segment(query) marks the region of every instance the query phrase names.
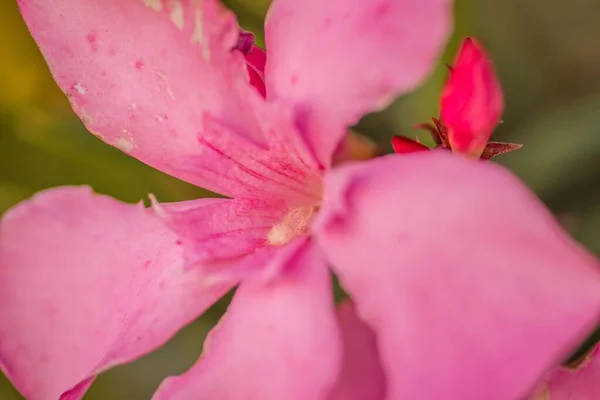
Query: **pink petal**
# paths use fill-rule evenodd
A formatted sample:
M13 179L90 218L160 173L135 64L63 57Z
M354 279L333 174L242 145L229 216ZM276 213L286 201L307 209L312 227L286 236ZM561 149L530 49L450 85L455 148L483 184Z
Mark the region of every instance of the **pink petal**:
M442 94L441 105L441 120L447 129L450 143L454 151L470 154L479 157L483 151L493 131L500 120L504 105L502 91L495 72L492 63L480 45L471 38L467 38L463 43Z
M203 130L204 118L207 114L224 122L229 128L227 141L246 140L265 146L268 141L260 130L253 108L262 106L260 96L250 85L243 53L233 50L239 31L234 15L225 9L215 0L190 0L172 1L150 0L64 0L60 1L38 0L18 0L21 11L56 80L89 130L105 141L156 168L190 182L231 196L231 182L203 171L186 170L180 166L181 161L208 151L197 139L209 135Z
M230 288L233 284L208 285L197 270L182 270L182 250L176 243L177 237L141 205L128 205L104 196L93 194L89 188L61 188L44 192L21 204L5 214L0 231L0 365L11 381L28 400L48 400L81 398L96 374L115 365L125 363L151 351L165 342L183 326L193 320Z
M232 273L257 271L263 267L262 263L272 254L260 250L269 250L268 236L271 229L283 219L288 210L287 203L267 200L229 199L199 199L181 203L155 205L156 211L177 235L183 247L187 265L204 268L205 272L210 273L212 279L218 279L222 276L228 276ZM232 264L236 266L235 271L231 270Z
M598 262L572 240L537 199L513 176L498 166L474 161L442 152L420 152L401 156L391 156L337 170L326 178L325 199L314 226L316 236L344 287L354 299L360 316L376 331L383 367L388 375L388 399L522 399L548 368L568 354L600 320L600 273Z
M210 334L205 343L204 353L198 363L182 376L169 378L163 382L152 400L173 400L206 399L314 400L325 399L335 381L341 359L341 345L332 297L332 287L329 273L320 252L308 242L302 242L291 248L285 246L272 262L280 265L286 272L266 285L263 281L244 281L238 290L226 314Z
M435 64L451 27L451 0L334 0L330 1L312 0L274 0L268 15L265 30L268 55L266 73L267 97L285 99L296 106L298 124L311 142L319 159L324 166L329 165L332 154L349 125L353 125L366 113L383 109L398 95L413 89L424 80Z
M373 332L356 314L354 306L351 302L347 301L338 307L338 316L344 342L344 355L342 371L335 388L328 400L385 400L386 383L383 369L379 360L379 355L376 342L376 338Z
M279 104L270 104L270 107L262 107L256 115L262 130L268 136L269 144L265 147L257 145L248 140L238 137L226 121L217 119L208 115L203 120L203 134L198 137L203 152L195 156L185 157L178 161L178 168L203 176L208 181L213 182L213 189L218 192L227 194L231 197L257 199L269 198L278 201L283 200L300 204L317 202L320 197L321 191L322 172L318 168L312 155L295 128L291 119L290 110Z
M600 398L600 345L596 345L596 347L574 368L559 367L552 371L537 392L530 400L596 400Z

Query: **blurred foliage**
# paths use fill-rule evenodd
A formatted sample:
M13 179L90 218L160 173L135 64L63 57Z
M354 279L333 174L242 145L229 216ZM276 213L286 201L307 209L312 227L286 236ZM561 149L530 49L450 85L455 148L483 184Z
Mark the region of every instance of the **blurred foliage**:
M455 51L463 36L472 35L481 39L494 59L505 90L507 109L494 139L524 143L524 148L518 152L500 157L499 161L520 176L552 209L573 235L596 254L600 254L600 188L595 185L600 169L600 50L596 41L600 36L600 2L592 0L456 0L456 31L442 61L451 63ZM137 201L152 193L165 202L204 196L206 192L164 175L104 144L86 132L70 110L67 101L54 84L42 59L18 14L14 1L0 3L0 47L2 54L0 67L0 212L42 189L54 186L88 184L98 191L128 201ZM148 399L164 376L181 373L192 364L200 353L204 335L223 310L225 302L221 302L196 323L184 330L164 348L130 365L114 369L100 376L85 399ZM424 142L430 139L410 129L412 125L438 115L438 95L445 73L441 62L440 67L427 83L417 91L400 99L384 112L365 117L357 127L386 147L392 134L419 135ZM242 26L256 33L261 44L263 20L269 0L227 0L226 4L237 12ZM5 380L0 378L0 400L10 400L20 398Z

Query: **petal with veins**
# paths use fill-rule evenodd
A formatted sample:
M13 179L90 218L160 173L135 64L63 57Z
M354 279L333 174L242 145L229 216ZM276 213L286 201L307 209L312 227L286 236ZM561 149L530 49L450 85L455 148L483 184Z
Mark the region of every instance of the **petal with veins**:
M267 246L267 239L269 231L283 218L287 210L285 203L266 200L226 199L199 199L185 202L185 208L181 203L161 204L156 206L158 213L177 235L184 248L186 259L186 263L191 265L198 264L205 267L216 265L219 269L223 263L235 262Z
M332 154L349 126L355 124L364 114L384 108L397 96L415 88L428 74L434 66L450 31L452 4L451 0L334 0L330 1L312 0L274 0L268 14L265 27L266 43L268 53L266 71L267 99L283 98L297 107L297 122L311 143L322 165L328 166Z
M233 283L208 284L197 270L183 271L182 249L176 244L177 238L164 224L141 205L130 205L93 193L88 188L60 188L41 193L6 213L0 228L0 367L28 400L57 400L64 392L65 398L80 399L96 374L114 365L128 362L160 346L182 327L194 319L232 287Z
M239 31L234 15L215 0L146 1L142 0L63 0L59 1L37 0L18 0L19 7L30 30L48 63L56 81L69 98L74 109L90 131L109 143L154 167L189 182L230 195L229 187L216 176L213 181L188 170L178 169L179 159L202 154L203 149L196 138L203 135L203 118L206 113L226 122L233 133L229 140L246 139L260 145L266 145L248 100L261 97L250 85L243 53L233 50Z
M291 251L284 249L271 262L279 265L283 273L268 283L262 280L246 281L241 284L226 314L209 335L205 343L204 353L198 363L182 376L169 378L163 382L152 400L218 399L222 400L245 399L278 400L324 400L336 381L341 359L341 342L334 309L330 276L320 252L307 240Z
M389 156L358 165L339 168L326 177L324 202L313 226L317 240L326 254L346 291L352 296L359 314L375 330L388 385L388 399L515 399L524 397L549 368L561 360L596 326L600 317L600 272L598 262L574 242L539 201L513 176L498 166L474 161L442 152L419 152L400 156Z
M268 135L269 143L267 147L262 147L236 136L235 132L226 122L207 115L203 121L203 134L198 137L199 145L202 149L202 153L196 156L182 157L177 163L178 169L191 172L207 181L215 182L215 190L237 198L284 200L301 204L312 203L320 199L322 174L317 168L313 158L301 137L296 135L296 131L290 120L289 111L272 103L270 109L262 108L263 113L256 114L263 132Z

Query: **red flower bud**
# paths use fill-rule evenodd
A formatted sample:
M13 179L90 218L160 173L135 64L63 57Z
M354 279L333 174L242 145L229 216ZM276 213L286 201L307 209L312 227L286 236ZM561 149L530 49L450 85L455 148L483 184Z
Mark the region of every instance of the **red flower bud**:
M441 122L447 129L449 142L453 151L467 154L477 157L481 155L495 127L499 123L503 108L503 96L493 65L479 44L470 38L466 38L457 57L455 64L451 69L450 76L444 87L441 100Z

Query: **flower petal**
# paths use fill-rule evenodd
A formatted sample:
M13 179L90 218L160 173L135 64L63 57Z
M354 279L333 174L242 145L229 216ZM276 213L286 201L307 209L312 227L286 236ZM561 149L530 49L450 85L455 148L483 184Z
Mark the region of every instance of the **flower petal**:
M381 365L374 333L356 314L353 304L348 301L338 306L338 317L344 340L344 355L341 375L335 388L328 400L385 400L386 385L384 372Z
M420 152L401 156L391 156L338 170L326 178L325 199L314 226L316 236L344 287L354 299L360 316L376 331L383 366L387 374L389 399L514 399L524 397L550 366L555 365L598 323L600 316L600 272L598 262L571 240L542 204L515 178L500 167L441 152Z
M93 194L88 188L61 188L40 193L5 214L0 230L0 366L19 391L29 400L56 400L64 393L67 398L80 399L96 374L117 364L125 363L151 351L165 342L183 326L193 320L230 288L233 284L207 285L198 271L182 271L182 249L176 245L177 238L164 224L141 205L128 205L103 196Z
M600 345L596 345L596 347L574 368L559 367L552 371L531 400L595 400L600 398Z
M448 139L453 150L459 152L479 157L485 148L490 136L500 120L504 105L502 91L492 63L480 45L471 38L467 38L460 49L455 65L451 68L450 76L444 87L441 100L441 121L448 130Z
M349 126L355 124L364 114L384 108L397 96L416 87L432 69L444 45L451 27L451 0L336 0L323 2L319 0L274 0L268 14L265 29L268 56L266 71L267 99L282 98L296 105L298 124L310 141L322 165L328 166L333 152Z
M236 198L287 200L298 204L311 203L320 198L321 190L322 172L318 169L314 159L291 121L290 110L277 104L270 104L270 108L264 107L256 114L261 128L268 136L269 142L267 147L259 146L242 138L236 138L236 133L225 121L206 115L203 121L203 134L198 137L199 143L203 149L202 154L185 157L178 161L178 169L196 174L213 183L214 190Z
M48 63L57 83L69 98L74 109L90 131L108 143L156 168L190 182L229 195L229 189L216 177L180 168L180 160L202 154L204 146L198 143L198 136L204 137L203 120L206 114L225 122L230 129L228 140L244 139L267 146L248 100L263 100L250 85L245 59L240 51L232 51L240 33L234 15L223 8L218 0L94 0L78 1L18 0L21 12Z
M287 203L265 200L231 199L199 199L182 203L162 204L153 206L157 212L178 236L184 250L186 265L203 268L205 272L210 274L212 279L217 279L221 276L228 276L232 273L243 272L248 267L255 272L270 254L261 251L269 248L268 237L269 231L282 220L287 210ZM235 271L231 270L232 265L238 264Z
M262 281L246 281L241 284L226 314L209 335L205 343L204 353L198 363L182 376L169 378L163 382L152 400L223 399L300 400L309 399L314 400L325 399L335 382L341 359L341 343L334 309L330 276L320 252L310 242L305 241L290 250L287 245L272 262L280 265L285 273L267 284Z

